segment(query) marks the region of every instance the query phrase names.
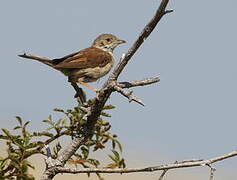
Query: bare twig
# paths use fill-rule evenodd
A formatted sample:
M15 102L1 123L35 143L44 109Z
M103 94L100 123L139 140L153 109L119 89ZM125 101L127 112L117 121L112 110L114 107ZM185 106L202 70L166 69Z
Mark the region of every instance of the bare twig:
M74 174L81 173L126 173L145 172L151 172L163 170L167 170L181 168L193 167L207 165L210 167L210 165L219 161L221 161L232 157L237 156L237 151L234 151L227 154L209 159L198 161L194 161L192 160L188 161L188 160L180 162L176 162L172 164L162 165L157 166L153 167L137 168L127 168L121 169L119 168L115 169L101 168L103 169L95 168L86 168L84 169L72 167L58 167L55 169L54 170L58 173L70 173ZM214 168L211 168L211 173L212 175L215 170Z
M204 160L202 159L190 159L192 160L187 160L177 161L174 163L179 163L192 162L199 162Z
M160 78L158 77L154 77L152 78L147 78L143 80L137 80L129 82L121 82L117 83L117 87L118 86L122 88L129 88L139 86L143 86L159 82L160 80Z
M172 12L171 10L167 10L166 12L166 7L169 2L169 0L162 0L159 7L156 12L154 16L150 21L145 27L137 39L132 46L125 55L123 55L121 59L119 64L116 67L111 77L111 78L116 80L128 62L134 54L151 33L153 31L157 24L165 14Z
M209 164L206 165L210 168L210 176L209 180L213 180L214 178L214 172L217 170L214 168Z
M127 91L122 88L129 88L139 86L143 86L155 83L160 81L159 77L155 77L153 78L149 78L142 80L137 80L129 82L121 82L117 83L115 80L114 83L110 83L114 85L113 86L114 90L115 90L121 94L129 99L129 102L133 101L138 103L142 105L143 107L144 105L144 104L141 99L140 99L132 94L134 92L132 91Z
M174 10L172 9L168 10L165 10L164 14L172 13Z
M129 99L129 102L132 102L133 101L138 103L142 105L143 107L144 105L145 104L141 101L143 100L141 100L137 97L132 94L134 92L132 91L127 91L116 85L115 84L114 89L121 94Z
M162 180L168 170L167 168L165 171L164 169L158 180Z

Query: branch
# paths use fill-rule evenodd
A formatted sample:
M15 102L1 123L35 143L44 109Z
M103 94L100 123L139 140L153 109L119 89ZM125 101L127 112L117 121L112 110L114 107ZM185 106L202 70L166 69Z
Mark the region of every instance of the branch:
M148 85L159 82L160 80L160 78L158 77L155 77L151 78L147 78L143 80L137 80L129 82L121 82L117 83L117 87L118 86L121 88L129 88L139 86L143 86Z
M167 168L165 171L164 169L158 180L162 180L168 170Z
M55 169L54 170L58 173L70 173L74 174L81 173L126 173L145 172L150 172L159 171L161 170L166 171L172 169L183 168L201 166L209 166L210 168L210 165L219 161L230 158L236 156L237 156L237 151L233 151L233 152L220 156L213 158L210 159L193 161L193 160L188 161L176 162L172 164L162 165L153 167L137 168L128 168L122 169L118 168L114 169L102 168L103 169L95 168L84 168L84 169L72 167L58 167ZM213 176L214 168L211 168L211 179Z
M163 16L168 13L173 12L173 10L167 10L166 12L166 7L169 1L170 0L162 0L159 7L156 12L154 16L150 21L145 27L137 39L132 46L128 51L120 60L120 62L116 67L111 77L111 78L116 80L128 62L138 49L141 45L144 42L154 29Z
M127 91L122 88L129 88L139 86L143 86L155 83L160 81L159 77L154 77L156 78L148 78L143 80L139 80L128 82L119 82L119 83L115 81L113 81L114 83L111 82L112 85L113 83L113 89L118 92L124 96L129 99L129 102L133 102L131 101L138 102L136 103L143 105L141 106L145 106L141 99L140 99L132 94L134 92L132 91Z
M132 91L127 91L116 85L114 85L114 89L121 94L129 99L129 102L132 102L133 101L138 103L142 105L143 106L145 106L143 102L141 101L143 100L141 100L137 97L132 94L134 92Z
M217 170L214 168L209 164L207 165L210 169L210 176L209 180L213 180L214 178L214 172Z

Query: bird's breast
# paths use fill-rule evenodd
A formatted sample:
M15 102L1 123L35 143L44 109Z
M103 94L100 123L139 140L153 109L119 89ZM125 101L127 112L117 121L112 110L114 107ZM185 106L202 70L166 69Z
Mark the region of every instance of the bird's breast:
M98 67L90 68L85 69L85 75L89 77L97 80L98 79L106 75L111 69L113 67L114 61L113 61L111 62L110 62L106 65L102 67Z
M113 57L112 61L108 62L109 63L103 66L100 66L88 68L82 69L76 69L70 74L73 76L77 79L79 80L79 79L83 78L83 82L91 82L95 81L104 76L110 71L114 64L114 57L112 56Z

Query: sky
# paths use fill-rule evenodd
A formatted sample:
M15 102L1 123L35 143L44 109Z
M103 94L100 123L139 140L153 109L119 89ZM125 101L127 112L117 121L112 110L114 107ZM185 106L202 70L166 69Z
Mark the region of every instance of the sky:
M233 0L198 0L171 1L168 7L174 9L173 13L165 16L153 32L133 57L120 76L119 80L124 81L138 80L150 77L160 76L161 82L150 86L134 88L134 94L142 99L147 106L143 107L135 103L129 103L127 99L116 93L112 94L108 103L115 105L116 109L111 111L112 118L108 119L113 126L112 132L118 134L120 140L124 146L123 156L127 158L127 164L131 167L156 165L170 163L178 160L215 157L236 150L236 141L237 113L236 109L237 101L237 75L236 48L237 36L236 9L237 1ZM117 60L126 52L138 36L142 29L154 14L160 1L156 0L128 1L124 0L116 1L103 0L97 1L78 1L48 0L34 1L30 0L18 1L0 1L0 46L1 50L0 59L1 70L0 75L1 88L0 99L0 116L1 128L12 128L15 124L14 116L19 115L25 120L31 120L31 130L47 127L41 122L51 114L55 117L59 117L51 110L57 107L67 109L74 107L78 103L73 99L74 91L67 82L67 78L58 72L38 62L22 59L16 56L24 52L51 58L57 58L90 46L97 35L104 33L111 33L128 42L120 46L115 51L115 56ZM207 167L176 170L168 173L167 179L172 180L177 178L188 179L208 179L209 173ZM227 179L236 180L237 159L233 158L214 165L217 169L215 180ZM108 76L91 85L99 88ZM141 175L136 177L147 176L146 179L154 179L155 174L148 175ZM89 97L93 97L94 93L85 88ZM127 175L128 180L134 175Z

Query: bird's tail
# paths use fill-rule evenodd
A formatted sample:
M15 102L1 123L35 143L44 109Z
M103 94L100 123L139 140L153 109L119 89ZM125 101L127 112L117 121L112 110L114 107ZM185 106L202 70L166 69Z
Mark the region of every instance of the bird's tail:
M38 56L27 54L22 54L17 56L19 56L19 57L35 60L41 62L52 67L53 67L53 63L52 60L44 57Z

